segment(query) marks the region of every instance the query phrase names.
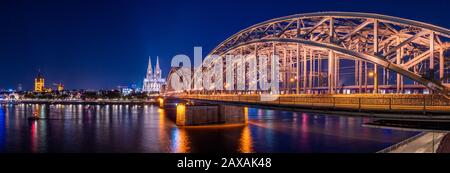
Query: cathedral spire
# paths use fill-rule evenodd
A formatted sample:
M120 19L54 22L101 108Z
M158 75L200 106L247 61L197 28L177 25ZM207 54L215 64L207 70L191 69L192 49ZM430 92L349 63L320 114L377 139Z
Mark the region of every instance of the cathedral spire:
M155 76L157 79L161 79L161 70L159 64L159 56L157 56L156 64L155 71Z
M152 66L151 59L149 56L149 61L148 65L147 74L146 78L143 81L143 90L144 92L153 93L158 93L161 91L162 87L166 83L165 79L161 77L162 72L160 66L159 61L159 57L157 57L156 62L156 64L153 72Z
M150 55L149 57L148 68L146 78L148 79L152 78L153 74L152 66L151 61Z

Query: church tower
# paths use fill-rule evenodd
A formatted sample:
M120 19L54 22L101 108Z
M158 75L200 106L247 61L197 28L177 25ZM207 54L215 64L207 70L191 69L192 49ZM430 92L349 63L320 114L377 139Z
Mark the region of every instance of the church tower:
M157 57L156 65L155 70L155 76L157 80L160 80L161 78L161 70L159 64L159 57Z
M152 68L151 59L149 55L149 59L147 73L146 78L149 79L153 77L153 72Z
M37 92L44 92L45 82L44 78L39 69L39 72L36 78L35 79L35 87L34 91Z

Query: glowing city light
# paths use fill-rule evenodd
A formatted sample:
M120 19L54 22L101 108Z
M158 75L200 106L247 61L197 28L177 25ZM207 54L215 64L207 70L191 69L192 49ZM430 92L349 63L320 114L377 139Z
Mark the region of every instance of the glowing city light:
M290 78L290 82L294 82L296 80L294 78Z

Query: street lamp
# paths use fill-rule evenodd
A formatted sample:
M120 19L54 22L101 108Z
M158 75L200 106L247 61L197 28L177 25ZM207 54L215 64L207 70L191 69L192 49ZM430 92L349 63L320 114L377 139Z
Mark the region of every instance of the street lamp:
M290 78L290 81L291 83L295 81L295 79L294 78Z
M376 72L372 71L371 70L368 74L369 77L374 79L374 84L373 93L378 93L378 74Z

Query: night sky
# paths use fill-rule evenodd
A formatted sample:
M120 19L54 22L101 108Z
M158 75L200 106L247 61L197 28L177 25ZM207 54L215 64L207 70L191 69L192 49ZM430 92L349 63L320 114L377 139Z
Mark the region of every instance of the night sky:
M186 54L192 57L194 46L202 46L204 56L219 43L236 32L249 26L272 18L307 12L336 11L371 12L412 19L450 28L450 2L446 0L437 1L427 0L416 2L412 0L408 1L379 0L373 1L351 0L311 0L307 1L297 0L250 1L222 0L207 1L193 0L122 0L57 0L53 1L43 0L0 0L0 89L16 88L20 82L26 90L32 89L34 79L39 68L46 78L46 85L62 81L68 89L102 89L113 88L119 85L141 84L146 72L148 56L152 57L154 64L159 55L163 72L163 77L167 75L172 57L178 54Z

